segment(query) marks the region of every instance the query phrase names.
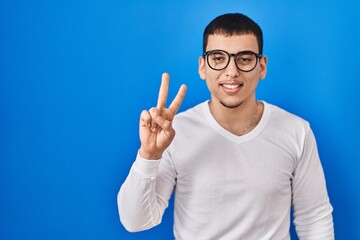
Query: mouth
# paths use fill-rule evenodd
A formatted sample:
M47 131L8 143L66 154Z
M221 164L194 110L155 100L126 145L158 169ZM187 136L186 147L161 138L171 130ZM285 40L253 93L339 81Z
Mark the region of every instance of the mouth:
M224 92L225 92L229 94L234 94L238 92L243 86L244 84L242 82L238 82L236 83L220 83L220 85Z

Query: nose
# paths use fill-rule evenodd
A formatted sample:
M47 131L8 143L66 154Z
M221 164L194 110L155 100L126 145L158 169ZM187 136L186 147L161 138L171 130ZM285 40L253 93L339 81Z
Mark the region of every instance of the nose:
M229 64L228 65L225 70L225 72L226 76L232 77L230 78L236 77L238 76L240 71L237 67L235 61L235 56L230 56Z

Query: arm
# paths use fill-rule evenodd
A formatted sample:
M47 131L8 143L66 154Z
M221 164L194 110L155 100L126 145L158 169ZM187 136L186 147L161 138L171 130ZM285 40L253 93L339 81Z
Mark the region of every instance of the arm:
M148 111L143 111L140 116L139 132L141 144L136 161L135 161L125 182L122 186L118 194L118 204L120 219L124 226L129 231L139 231L147 229L159 224L165 209L168 205L168 201L174 188L176 175L171 165L169 155L165 151L171 143L175 136L175 131L172 126L173 119L181 104L186 92L186 86L182 84L175 98L168 108L165 108L168 93L169 79L169 75L164 73L162 77L157 106L152 108Z
M171 166L166 154L166 152L160 161L151 161L143 159L139 154L134 162L129 174L123 185L122 185L118 194L118 208L121 222L126 229L131 232L146 230L160 224L164 212L168 205L175 183L175 179L176 175Z
M333 209L330 203L326 187L325 179L321 163L319 157L315 138L309 126L308 127L304 143L302 154L298 162L294 173L294 177L292 182L293 194L294 220L295 225L298 236L300 240L311 239L318 240L323 239L330 240L334 239L334 233L332 213Z

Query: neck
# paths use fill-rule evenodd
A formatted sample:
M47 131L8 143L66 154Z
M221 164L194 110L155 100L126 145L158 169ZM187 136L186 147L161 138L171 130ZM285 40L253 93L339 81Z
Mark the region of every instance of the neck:
M256 126L260 119L262 114L263 108L261 103L257 103L256 98L252 101L248 101L244 102L238 106L229 108L220 103L221 102L210 101L209 106L211 113L215 119L223 128L232 133L239 136L245 134L249 132Z

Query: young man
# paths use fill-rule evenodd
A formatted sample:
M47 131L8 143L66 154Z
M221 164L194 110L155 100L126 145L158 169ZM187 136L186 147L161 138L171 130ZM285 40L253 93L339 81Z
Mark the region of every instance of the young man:
M262 55L263 42L261 29L253 20L241 14L225 14L214 19L204 30L204 54L199 59L199 76L206 81L212 99L175 116L185 95L186 86L181 86L177 95L168 108L165 107L168 93L169 75L163 73L157 106L141 113L140 120L140 135L141 145L136 159L125 182L120 189L118 196L120 220L128 231L141 231L159 224L172 192L175 191L174 228L175 239L272 239L281 240L290 239L289 231L291 206L293 206L296 230L300 239L334 239L332 207L329 201L323 171L318 154L315 139L308 122L273 105L256 99L256 90L258 82L266 77L267 65L267 57Z

